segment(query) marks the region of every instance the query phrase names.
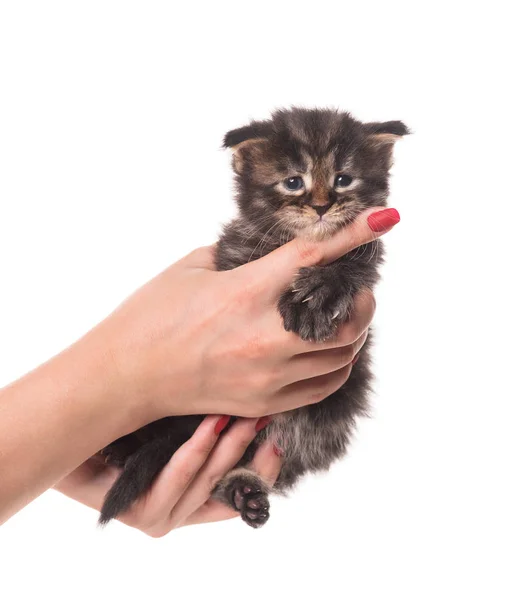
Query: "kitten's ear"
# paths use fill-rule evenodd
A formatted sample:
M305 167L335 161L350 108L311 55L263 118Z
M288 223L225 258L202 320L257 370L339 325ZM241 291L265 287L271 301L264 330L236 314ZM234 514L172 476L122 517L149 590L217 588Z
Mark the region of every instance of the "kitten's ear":
M363 127L366 133L366 138L364 142L360 147L358 151L360 154L364 165L370 165L370 168L381 173L386 173L391 169L393 158L393 149L395 142L411 132L408 128L402 121L390 121L382 123L378 122L364 124Z
M233 152L233 159L232 163L234 171L238 174L242 174L244 170L245 165L260 162L263 157L265 148L268 144L267 137L271 131L271 123L264 121L254 121L248 125L228 132L225 136L223 142L223 147L230 148Z
M374 122L365 124L364 126L371 140L380 145L389 144L393 144L402 137L411 133L408 127L401 121L390 121L386 122Z
M255 139L267 137L271 130L269 122L263 121L252 121L250 124L240 128L232 130L226 133L223 142L223 148L234 148L244 142L250 141Z

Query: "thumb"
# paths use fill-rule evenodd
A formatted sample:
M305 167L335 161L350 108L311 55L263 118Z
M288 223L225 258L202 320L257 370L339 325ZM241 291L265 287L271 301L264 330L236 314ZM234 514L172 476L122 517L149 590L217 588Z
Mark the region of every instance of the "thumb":
M187 267L212 270L216 270L215 268L214 257L216 248L216 244L208 246L200 247L194 250L180 260L177 264L181 263L183 265Z
M238 268L248 269L247 276L268 279L270 291L274 285L273 293L278 293L290 285L299 268L330 263L354 249L376 239L388 231L399 222L400 218L398 211L393 208L376 207L362 212L351 224L339 231L329 239L317 242L301 238L296 238L265 256L249 264Z

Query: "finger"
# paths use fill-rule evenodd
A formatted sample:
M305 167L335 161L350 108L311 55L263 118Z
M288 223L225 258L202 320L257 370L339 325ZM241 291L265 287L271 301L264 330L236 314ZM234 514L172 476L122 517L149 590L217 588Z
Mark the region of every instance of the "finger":
M302 340L298 334L286 331L280 314L276 307L267 310L256 324L260 334L258 339L265 349L272 365L278 364L278 359L290 361L292 357L310 352L317 352L322 350L343 347L355 342L370 325L375 312L375 300L372 291L364 287L355 297L352 310L349 319L339 326L335 338L320 342L311 342Z
M157 523L167 518L172 507L177 503L207 460L219 437L215 428L222 417L218 416L209 416L204 419L191 438L178 449L158 476L149 493L136 504L137 505L119 520L132 524L136 521L139 526L141 521L152 524Z
M284 386L297 381L306 380L337 371L342 368L351 363L366 341L368 334L368 330L361 334L361 336L351 344L344 346L327 350L313 351L303 354L294 356L289 362L285 370Z
M253 278L262 278L268 282L270 291L276 296L290 284L299 268L329 263L349 252L355 248L376 239L391 229L399 220L398 212L394 209L386 209L382 207L375 207L362 212L351 224L339 231L329 239L318 242L300 238L296 238L265 256L249 264L237 268L242 270L246 269L249 276ZM383 219L379 216L375 216L367 220L370 216L387 210L392 211L386 215L388 222L383 230L376 231ZM275 275L273 281L271 275Z
M320 402L337 390L346 382L350 374L352 366L350 364L342 368L331 373L317 377L296 382L286 386L279 391L276 396L277 404L279 408L278 412L282 412L303 406Z
M169 526L173 528L184 522L188 517L208 500L216 483L225 476L243 456L249 444L256 436L256 426L258 419L241 418L237 420L221 438L208 459L180 500L173 504L171 503L169 520Z
M239 513L223 503L213 499L209 499L181 523L177 527L181 527L198 524L214 522L233 519L240 516Z
M273 487L280 473L282 466L282 459L279 451L272 440L268 440L260 445L251 463L251 470L257 473L266 484L271 488Z
M217 245L213 243L213 245L197 248L177 262L189 267L194 268L206 269L215 271L214 256Z
M370 326L374 316L376 307L376 303L373 293L370 289L364 288L355 296L353 308L349 319L341 325L335 338L321 342L307 342L302 340L297 335L297 340L292 340L292 350L297 354L347 346L359 339L362 335Z

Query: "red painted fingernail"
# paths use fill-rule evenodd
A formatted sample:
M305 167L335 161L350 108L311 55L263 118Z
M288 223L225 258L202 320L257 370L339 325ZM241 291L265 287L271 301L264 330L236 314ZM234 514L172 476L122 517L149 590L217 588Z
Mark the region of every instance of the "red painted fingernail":
M227 415L220 417L215 426L214 431L216 435L219 435L222 431L227 425L231 417Z
M371 214L367 219L368 224L371 230L375 232L382 232L387 230L396 224L400 221L400 216L398 212L395 208L389 208L384 210L376 212Z
M354 357L351 363L351 365L355 365L359 358L359 353L357 353Z
M284 453L282 449L280 448L275 444L274 443L273 449L274 453L278 456L280 457L284 456Z
M272 417L266 416L259 419L256 424L255 430L258 432L265 428L270 422Z

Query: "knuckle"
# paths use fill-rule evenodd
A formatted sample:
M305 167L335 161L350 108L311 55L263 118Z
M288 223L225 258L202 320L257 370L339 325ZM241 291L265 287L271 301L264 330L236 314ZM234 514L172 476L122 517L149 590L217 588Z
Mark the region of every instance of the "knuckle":
M201 467L207 460L211 452L212 446L197 444L193 444L188 446L188 458L182 461L177 467L174 474L175 485L181 489L187 488Z
M354 342L351 330L351 323L350 321L340 326L339 331L337 337L337 343L343 347L347 347L349 345Z
M189 257L194 258L199 258L204 257L209 249L209 247L207 246L203 246L197 248L190 252Z
M344 366L350 363L353 359L355 355L354 349L353 346L349 345L347 346L342 347L341 352L341 358L340 363Z
M309 396L309 403L312 404L321 402L323 400L331 393L329 383L324 381L318 385L311 390Z
M165 536L169 531L163 528L155 529L156 528L152 528L150 529L146 529L144 532L146 535L154 539L159 539Z
M255 424L253 418L253 422L242 423L240 428L236 427L233 432L231 431L228 433L231 449L230 453L233 457L240 456L244 453L255 436Z
M162 524L161 520L154 514L144 514L138 519L137 523L131 524L131 526L139 529L148 535L153 537L160 533L162 530L161 526Z
M357 321L350 323L351 327L351 338L352 336L354 342L359 339L364 332L365 330L365 324L360 322L358 319Z
M242 455L246 450L254 437L254 429L252 434L248 432L244 434L237 437L233 441L233 448L235 455Z
M248 303L256 298L262 291L262 287L263 285L261 281L254 277L246 276L247 277L240 276L231 282L227 280L225 287L225 291L226 299L228 296L228 286L233 284L233 299L240 304L244 303ZM232 272L226 272L231 278Z
M283 380L284 375L283 371L279 368L271 368L267 370L264 376L265 383L268 390L275 390L280 387Z
M377 303L375 297L375 296L371 290L369 290L369 295L370 307L370 311L372 316L372 318L376 311Z
M376 306L376 302L374 294L372 289L368 287L363 287L354 300L354 304L359 305L359 309L366 314L372 314L375 310Z
M359 320L356 318L346 323L342 326L338 336L339 342L347 346L352 344L359 338L363 331Z
M322 386L312 391L309 396L308 400L310 404L315 404L320 402L325 399L328 395L327 388Z
M191 449L191 459L189 462L189 464L184 466L184 470L190 474L193 469L194 471L192 464L195 463L199 464L204 463L210 454L213 448L213 444L205 441L201 442L193 443ZM193 458L197 459L194 462L192 459Z
M185 255L184 260L189 261L194 261L199 258L199 257L202 252L202 248L197 248L187 253L189 254Z
M261 395L270 388L272 381L271 382L272 376L267 372L260 371L250 375L249 387L256 395Z
M367 339L369 334L369 329L365 330L356 343L354 349L354 353L356 353L360 351L366 342Z
M338 389L347 381L349 377L351 372L352 366L353 365L349 364L348 365L339 371L339 378L337 382L332 387L332 389L330 393L332 393Z
M203 246L195 249L185 256L184 259L185 260L192 263L198 263L202 264L210 260L213 260L215 247L213 246Z
M369 323L372 320L376 310L376 302L374 294L371 290L367 289L364 293L364 313L367 318Z
M310 392L309 403L313 404L320 402L329 396L342 386L345 381L347 380L350 373L350 367L348 364L347 366L334 373L323 381Z
M299 238L297 238L295 246L297 255L299 260L302 264L308 264L312 265L320 263L323 259L323 252L320 246L312 242Z
M130 527L134 528L138 528L146 533L146 531L148 524L146 520L142 518L143 517L138 518L134 515L133 511L128 511L121 520L123 522Z
M234 336L232 340L224 345L216 354L216 359L226 361L237 360L254 361L261 360L270 354L274 342L268 336L265 332L255 329L244 332L244 335Z
M245 342L240 348L239 352L241 356L248 359L255 360L261 358L265 353L265 345L263 337L258 333L254 333L247 337Z
M213 472L215 473L208 473L207 476L207 482L206 486L207 492L207 497L213 491L221 479L221 478L225 475L221 473L217 473Z
M184 489L188 487L196 473L196 469L185 466L177 470L175 474L175 478L176 484L179 489Z
M268 402L266 398L261 398L256 400L249 408L248 413L246 416L250 418L259 418L266 415L270 413L270 407Z

